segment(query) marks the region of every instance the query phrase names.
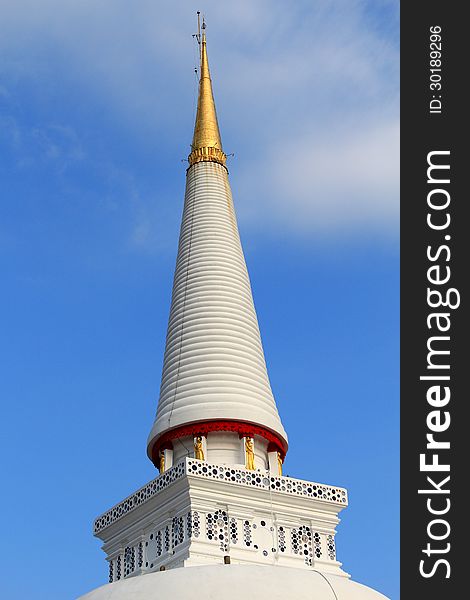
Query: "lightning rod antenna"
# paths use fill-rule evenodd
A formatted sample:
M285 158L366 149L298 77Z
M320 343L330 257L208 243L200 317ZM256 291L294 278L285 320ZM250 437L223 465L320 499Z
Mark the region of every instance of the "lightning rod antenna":
M197 37L197 41L198 41L200 56L201 54L201 32L200 15L200 11L197 11L198 32Z

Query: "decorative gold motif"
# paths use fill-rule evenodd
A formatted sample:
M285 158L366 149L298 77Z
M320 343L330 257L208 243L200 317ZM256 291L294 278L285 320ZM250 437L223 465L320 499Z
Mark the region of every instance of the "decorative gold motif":
M203 30L201 42L201 57L199 90L197 112L193 140L191 145L192 149L188 159L190 165L203 161L210 161L225 165L226 161L226 156L223 152L212 89L207 53L205 30L205 23L203 23Z
M194 445L194 455L195 459L203 461L205 460L204 453L202 437L198 436L195 440Z
M282 466L283 462L281 453L278 450L277 452L278 471L279 476L282 476Z
M247 470L255 470L254 453L254 443L252 438L246 436L245 441L246 466Z
M164 450L160 450L159 455L159 471L161 475L165 470L165 457Z

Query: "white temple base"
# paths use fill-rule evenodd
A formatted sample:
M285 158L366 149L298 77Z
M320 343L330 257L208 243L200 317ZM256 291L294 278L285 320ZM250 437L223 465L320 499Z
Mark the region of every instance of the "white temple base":
M112 582L157 570L202 565L218 565L230 557L231 565L242 564L275 565L322 572L347 577L336 557L334 536L339 522L338 513L347 506L347 494L345 489L286 477L276 477L266 470L251 471L240 467L213 464L186 458L95 520L94 534L105 542L103 547L109 564L109 581Z

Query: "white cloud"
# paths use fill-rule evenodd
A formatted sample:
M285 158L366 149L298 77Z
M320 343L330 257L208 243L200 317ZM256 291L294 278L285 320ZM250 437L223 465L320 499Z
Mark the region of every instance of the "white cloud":
M230 167L242 219L266 219L272 229L288 226L294 231L376 230L397 231L398 201L398 54L397 27L398 3L386 1L368 3L360 0L323 0L289 3L278 0L241 0L235 3L200 0L199 7L207 16L210 59L225 150L237 154ZM164 144L183 156L187 150L192 128L194 43L189 35L195 30L195 4L187 0L170 4L151 0L81 0L42 0L3 1L0 29L0 68L11 79L28 78L49 86L74 85L84 93L80 100L93 102L115 118L117 125L133 131L136 140L148 144L149 138L165 140ZM138 244L149 236L144 218L135 233Z
M380 123L362 123L346 130L340 129L332 132L318 131L304 134L294 141L278 143L256 161L244 165L237 182L243 202L240 207L246 219L256 221L262 213L265 223L282 223L284 228L306 233L313 232L323 234L351 229L379 229L393 235L398 227L398 203L399 183L398 179L399 123L397 119L390 119Z

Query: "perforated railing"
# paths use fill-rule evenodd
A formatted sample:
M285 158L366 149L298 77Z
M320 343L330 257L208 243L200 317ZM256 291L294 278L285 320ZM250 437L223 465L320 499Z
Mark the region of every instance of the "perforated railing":
M95 535L102 531L133 510L158 494L163 490L185 476L192 477L202 477L225 482L239 486L254 487L267 490L274 493L308 497L319 501L344 506L348 506L347 493L345 489L287 477L275 477L270 475L269 471L254 471L222 465L217 465L185 457L183 460L147 484L103 514L95 520L93 529Z

